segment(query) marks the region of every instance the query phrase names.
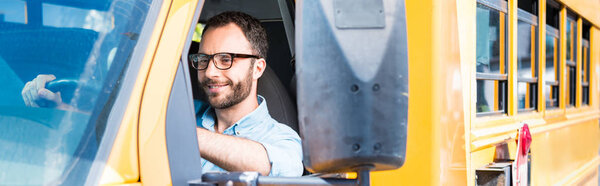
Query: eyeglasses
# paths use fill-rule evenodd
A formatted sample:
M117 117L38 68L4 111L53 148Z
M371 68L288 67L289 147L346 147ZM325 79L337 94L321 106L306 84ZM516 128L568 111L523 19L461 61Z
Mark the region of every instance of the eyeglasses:
M213 62L216 68L222 70L227 70L231 68L235 58L256 58L256 59L260 58L259 56L246 54L226 53L216 53L212 55L201 53L195 54L189 54L189 59L195 69L199 70L203 70L207 69L212 58Z

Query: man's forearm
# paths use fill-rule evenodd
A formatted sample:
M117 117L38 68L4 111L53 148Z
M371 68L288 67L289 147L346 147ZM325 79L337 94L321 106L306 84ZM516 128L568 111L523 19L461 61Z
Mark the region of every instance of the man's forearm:
M270 171L270 165L267 153L263 145L257 142L251 140L215 133L202 128L197 128L197 134L199 147L201 155L203 158L228 171L256 171L266 176Z

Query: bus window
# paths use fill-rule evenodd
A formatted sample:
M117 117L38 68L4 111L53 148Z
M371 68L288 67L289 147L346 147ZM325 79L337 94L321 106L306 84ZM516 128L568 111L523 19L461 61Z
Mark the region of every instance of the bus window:
M506 112L507 78L506 47L506 18L507 6L506 1L500 0L496 1L478 1L477 5L476 30L477 37L476 44L476 68L477 92L476 111L478 116L492 114L501 114Z
M129 60L138 41L137 35L141 30L151 3L147 0L126 1L108 0L66 1L33 1L5 0L0 2L0 80L3 86L0 90L0 148L0 166L3 170L0 176L0 183L7 185L84 185L96 156L101 140L105 140L103 134L109 117L119 91L124 71L129 64ZM60 109L48 107L26 106L21 93L26 82L30 81L40 74L52 74L59 80L70 81L54 81L56 86L53 90L60 93L63 102L71 105L72 109Z
M575 55L577 43L577 16L569 12L567 17L566 26L566 37L567 42L566 51L567 64L566 68L567 80L566 84L567 90L566 102L569 107L574 107L576 99L576 55Z
M531 111L536 110L537 105L538 65L538 61L536 56L537 46L536 42L537 34L537 24L538 22L536 14L535 16L537 2L533 1L519 1L517 33L517 72L518 76L517 93L518 107L519 111Z
M591 27L587 22L583 24L582 43L582 60L581 73L582 77L581 81L582 87L582 105L589 105L590 103L590 90L589 86L590 82L590 44L589 40L590 36L590 31Z
M546 85L545 85L544 89L546 104L546 108L559 108L559 98L560 93L559 88L560 78L559 43L560 39L559 34L559 16L560 4L553 1L548 1L547 4L546 14L547 18L546 33L545 70L544 77Z

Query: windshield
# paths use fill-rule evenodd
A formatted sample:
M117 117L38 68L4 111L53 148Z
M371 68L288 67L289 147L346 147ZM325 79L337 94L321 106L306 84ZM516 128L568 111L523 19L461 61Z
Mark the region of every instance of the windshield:
M67 1L45 0L28 1L18 0L1 0L0 5L0 81L2 85L0 89L0 184L5 185L54 185L58 184L83 185L102 138L106 120L119 89L119 82L129 61L152 0L71 0ZM34 105L26 104L25 85L40 75L52 75L57 79L47 82L46 88L60 97L65 107Z

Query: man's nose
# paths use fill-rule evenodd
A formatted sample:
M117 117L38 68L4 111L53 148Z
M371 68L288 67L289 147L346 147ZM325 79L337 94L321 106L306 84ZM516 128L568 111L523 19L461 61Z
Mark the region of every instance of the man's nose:
M216 68L214 59L210 60L208 65L206 69L204 71L206 72L204 72L207 77L215 77L220 75L221 71L220 69Z

